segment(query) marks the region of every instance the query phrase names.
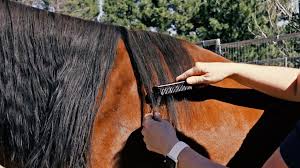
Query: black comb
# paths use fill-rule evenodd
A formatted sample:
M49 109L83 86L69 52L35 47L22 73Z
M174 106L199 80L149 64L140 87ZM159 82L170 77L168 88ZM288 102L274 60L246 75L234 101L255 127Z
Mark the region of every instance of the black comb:
M155 85L152 89L154 94L158 96L162 96L171 94L175 94L181 92L187 91L188 90L192 90L193 88L192 86L187 84L186 81L181 81L179 82L178 82L167 84L156 86Z

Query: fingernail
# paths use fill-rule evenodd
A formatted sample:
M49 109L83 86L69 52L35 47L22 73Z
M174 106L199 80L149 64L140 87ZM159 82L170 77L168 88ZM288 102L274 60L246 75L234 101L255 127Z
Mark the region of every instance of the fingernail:
M144 118L149 117L147 116L152 116L152 113L148 113L144 115Z
M186 81L188 84L192 84L192 80L189 78L187 78Z
M154 115L156 115L160 116L160 113L158 112L154 112Z

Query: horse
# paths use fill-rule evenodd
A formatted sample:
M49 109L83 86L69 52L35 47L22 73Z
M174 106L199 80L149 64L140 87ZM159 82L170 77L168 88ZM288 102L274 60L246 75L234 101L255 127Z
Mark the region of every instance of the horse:
M154 108L156 100L152 93L152 86L173 82L177 76L198 62L228 62L230 61L210 51L206 50L184 40L178 39L162 34L138 30L129 30L124 27L84 20L28 7L5 0L0 0L0 138L0 164L6 167L42 167L49 168L66 167L137 168L164 167L163 156L147 151L140 132L143 116ZM294 126L300 115L297 109L300 104L281 100L268 96L242 85L231 79L227 79L222 82L175 95L164 97L159 110L163 117L173 123L179 137L200 153L218 163L232 167L260 167L267 159Z

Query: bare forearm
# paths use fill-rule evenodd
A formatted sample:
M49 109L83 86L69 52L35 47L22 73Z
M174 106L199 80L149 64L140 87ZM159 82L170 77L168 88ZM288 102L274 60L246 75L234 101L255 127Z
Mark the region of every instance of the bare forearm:
M215 163L199 154L192 149L190 148L186 148L179 154L178 161L178 167L181 168L225 168L225 166L220 165L216 163Z
M245 64L232 63L232 67L234 72L231 78L239 82L244 85L255 89L265 93L272 96L283 99L293 101L300 101L299 87L297 87L297 78L299 74L299 69L280 67L268 66L264 66ZM299 80L298 78L298 82L300 82Z

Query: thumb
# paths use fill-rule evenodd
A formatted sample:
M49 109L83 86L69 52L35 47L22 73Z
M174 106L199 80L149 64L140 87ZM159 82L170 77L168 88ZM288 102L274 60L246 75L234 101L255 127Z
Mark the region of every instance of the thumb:
M161 121L162 119L161 118L161 114L159 112L155 112L153 116L153 119L157 121Z
M202 75L204 76L193 76L186 79L187 83L192 85L197 84L209 84L210 80L209 82L208 76L206 76Z

